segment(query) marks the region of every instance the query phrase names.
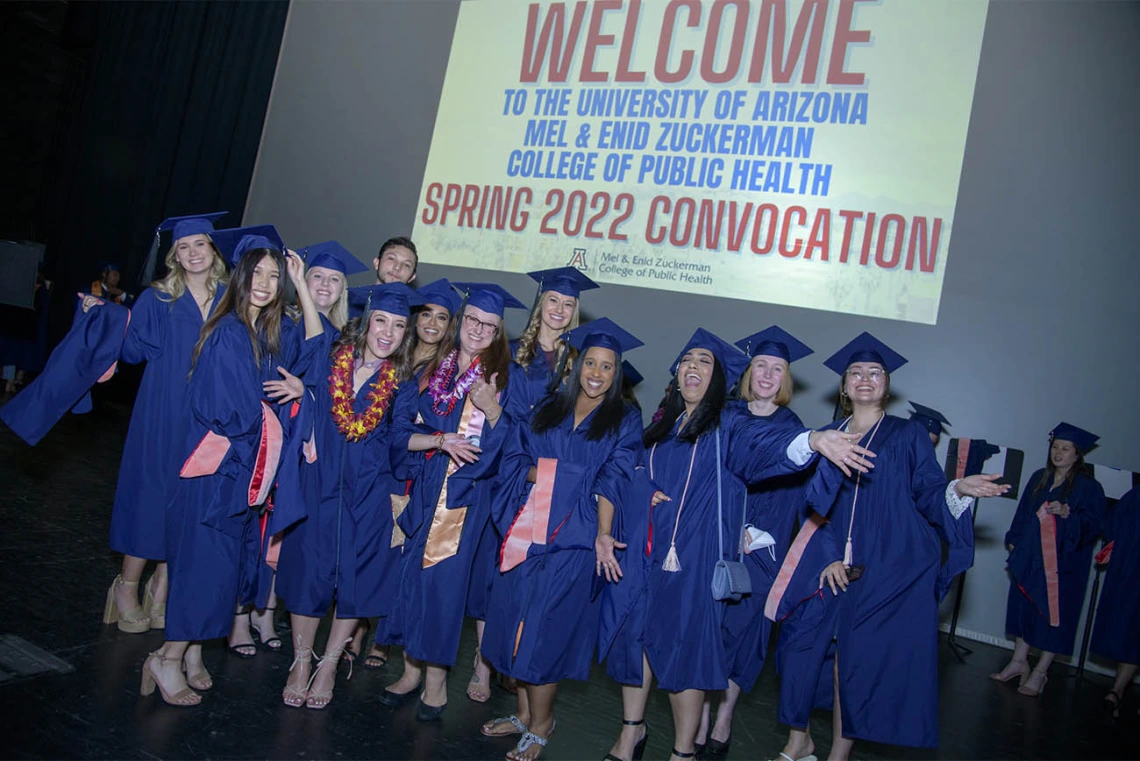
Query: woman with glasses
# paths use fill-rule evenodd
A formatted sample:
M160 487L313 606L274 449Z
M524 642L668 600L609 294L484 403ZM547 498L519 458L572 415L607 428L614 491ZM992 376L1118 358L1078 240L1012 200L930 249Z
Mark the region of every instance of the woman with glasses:
M398 596L389 623L394 641L404 646L405 668L399 680L381 692L381 702L392 706L419 696L418 721L438 720L447 704L447 669L455 663L476 547L490 516L492 487L499 453L509 420L503 418L512 392L508 387L510 356L502 322L505 307L523 308L522 304L496 284L456 283L467 295L456 333L446 339L436 359L424 372L429 382L421 393L399 397L393 414L391 452L396 477L414 479L408 501L397 519L405 554Z

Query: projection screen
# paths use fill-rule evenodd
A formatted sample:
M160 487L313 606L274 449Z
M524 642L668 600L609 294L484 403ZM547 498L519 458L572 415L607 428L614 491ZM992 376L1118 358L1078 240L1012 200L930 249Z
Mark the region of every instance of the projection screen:
M591 2L523 2L512 0L468 0L460 8L416 216L414 236L429 262L515 272L574 265L599 282L696 293L933 324L937 318L987 8L985 0L595 0Z

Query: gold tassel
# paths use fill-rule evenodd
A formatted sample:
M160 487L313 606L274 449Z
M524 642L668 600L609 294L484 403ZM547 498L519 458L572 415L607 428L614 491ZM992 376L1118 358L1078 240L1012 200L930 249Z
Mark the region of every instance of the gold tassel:
M674 544L671 544L669 551L662 565L662 570L668 572L679 572L681 568Z
M846 542L845 549L844 559L843 561L845 566L850 567L852 564L853 556L852 547L852 543L849 537Z

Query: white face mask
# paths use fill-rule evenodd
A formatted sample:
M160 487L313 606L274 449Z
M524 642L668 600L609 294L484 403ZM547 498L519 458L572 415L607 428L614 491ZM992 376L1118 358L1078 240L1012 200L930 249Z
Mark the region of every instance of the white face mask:
M748 542L747 549L751 552L764 548L768 548L769 553L774 561L775 559L775 553L773 548L776 543L774 538L768 532L748 524L745 527L745 535Z

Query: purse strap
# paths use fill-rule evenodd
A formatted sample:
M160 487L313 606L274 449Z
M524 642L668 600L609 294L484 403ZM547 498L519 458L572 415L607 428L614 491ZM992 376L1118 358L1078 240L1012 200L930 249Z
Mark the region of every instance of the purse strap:
M718 521L718 538L719 558L723 559L724 555L723 546L723 524L722 501L722 478L721 474L722 464L721 460L720 427L718 426L715 433L716 447L716 466ZM738 562L743 562L743 545L742 541L746 511L747 492L745 492L745 500L742 504L742 510L741 523L738 537L740 548L738 554Z

